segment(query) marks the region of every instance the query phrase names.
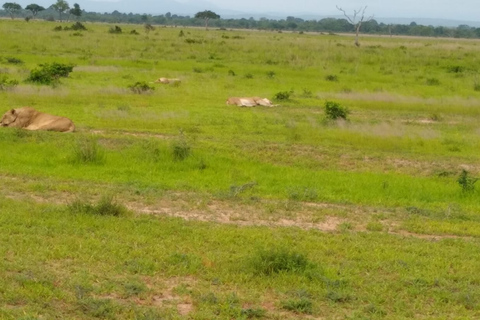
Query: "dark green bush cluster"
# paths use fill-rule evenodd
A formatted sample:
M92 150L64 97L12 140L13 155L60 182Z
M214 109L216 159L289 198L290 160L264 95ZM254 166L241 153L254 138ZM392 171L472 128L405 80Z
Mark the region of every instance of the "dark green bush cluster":
M49 85L58 82L60 77L68 77L69 73L73 71L74 65L72 64L64 64L53 62L55 63L47 64L49 63L38 65L41 67L31 70L30 75L27 79L28 82L32 82L40 84L44 84Z
M335 75L327 75L325 78L327 81L336 82L338 81L338 77Z
M130 34L137 35L139 35L139 32L138 32L134 29L130 31Z
M120 216L126 213L127 209L122 205L115 202L113 196L108 195L102 197L96 204L92 204L86 201L78 199L69 204L68 205L68 209L71 213L76 214L90 214L108 216Z
M279 92L274 95L274 99L277 100L288 100L290 99L290 95L294 92L290 91L281 91L283 92Z
M6 62L10 64L23 64L23 61L20 59L13 57L5 57Z
M116 34L120 34L122 33L122 29L120 27L115 25L115 26L110 28L109 31L109 33Z
M135 93L140 94L149 92L155 90L155 88L149 85L147 82L143 81L139 81L134 84L128 87Z
M326 101L325 106L325 115L327 119L332 120L336 120L340 118L346 120L347 120L348 115L350 112L347 107L342 107L339 103L332 101Z

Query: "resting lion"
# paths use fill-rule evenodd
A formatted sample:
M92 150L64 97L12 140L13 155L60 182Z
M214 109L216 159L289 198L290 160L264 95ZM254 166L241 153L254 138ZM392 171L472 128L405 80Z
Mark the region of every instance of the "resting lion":
M24 107L16 109L12 109L4 114L1 120L0 125L3 127L11 127L22 128L28 130L43 130L65 132L74 132L75 127L72 121L66 117L62 117L40 112L30 107Z
M167 78L161 77L154 81L154 83L159 83L166 84L178 82L181 82L181 80L177 78Z
M254 97L231 97L227 99L226 104L229 105L233 105L245 107L251 107L259 105L263 106L274 107L274 106L270 100L266 98Z

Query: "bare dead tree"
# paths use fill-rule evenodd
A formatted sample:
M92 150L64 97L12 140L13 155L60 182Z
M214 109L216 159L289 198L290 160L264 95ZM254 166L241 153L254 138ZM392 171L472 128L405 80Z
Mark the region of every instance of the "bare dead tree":
M336 7L337 9L342 12L352 26L354 26L356 33L355 40L355 44L356 46L360 46L360 44L358 40L359 36L360 29L363 22L367 22L373 19L373 15L365 19L365 12L368 6L362 7L358 10L354 10L354 12L353 16L351 16L347 15L346 11L341 8L337 6Z

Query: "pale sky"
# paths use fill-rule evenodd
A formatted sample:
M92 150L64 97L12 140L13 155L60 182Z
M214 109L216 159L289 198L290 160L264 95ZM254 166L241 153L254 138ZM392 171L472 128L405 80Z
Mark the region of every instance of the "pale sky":
M342 14L336 8L336 4L350 13L364 6L368 6L366 15L376 18L428 18L473 21L480 22L480 0L350 0L220 0L87 0L66 0L72 8L75 2L88 11L103 10L113 3L117 6L119 11L124 11L138 13L149 13L160 14L171 11L165 8L172 8L172 2L182 3L191 11L200 9L215 11L221 15L225 13L232 13L233 10L246 13L263 14L281 14L285 16L304 14L326 16L338 16ZM57 0L11 0L18 3L24 7L29 4L36 3L47 7ZM184 14L186 12L176 12L172 9L172 13Z

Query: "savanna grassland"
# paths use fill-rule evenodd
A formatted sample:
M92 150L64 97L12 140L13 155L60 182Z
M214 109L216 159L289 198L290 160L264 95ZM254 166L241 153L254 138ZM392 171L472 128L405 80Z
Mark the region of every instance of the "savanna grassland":
M73 119L77 129L73 134L0 129L0 319L464 319L480 319L480 195L475 178L480 175L480 45L479 41L425 38L363 37L358 49L350 36L205 29L157 28L148 32L140 25L120 25L122 34L108 33L112 25L86 23L87 31L55 30L73 23L0 20L0 113L23 106ZM71 74L48 86L25 81L32 70L51 63L74 64ZM228 96L259 96L271 99L280 106L247 108L224 105ZM350 110L347 120L328 120L324 108L328 100ZM181 83L164 85L152 83L158 77L181 78ZM138 82L146 85L145 92L130 89Z

